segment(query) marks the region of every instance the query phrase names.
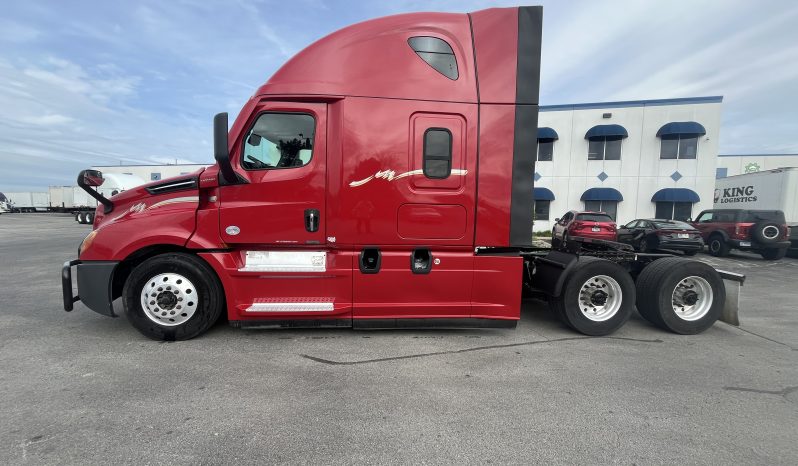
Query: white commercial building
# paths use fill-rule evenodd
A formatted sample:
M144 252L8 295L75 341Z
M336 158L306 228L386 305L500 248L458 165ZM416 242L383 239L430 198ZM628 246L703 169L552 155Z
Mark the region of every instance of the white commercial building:
M535 231L551 230L554 220L570 210L608 211L620 225L637 218L668 218L685 219L712 207L717 163L722 97L706 97L544 106L540 106L537 161L535 165Z
M212 164L167 164L165 165L121 165L93 166L92 168L100 171L104 173L111 173L137 176L147 183L175 176L189 174Z
M716 173L716 179L724 178L730 176L788 167L798 167L798 154L721 154L718 159Z

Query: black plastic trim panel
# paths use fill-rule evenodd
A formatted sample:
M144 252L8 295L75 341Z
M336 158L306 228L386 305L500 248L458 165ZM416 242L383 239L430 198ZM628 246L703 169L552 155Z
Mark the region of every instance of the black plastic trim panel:
M198 177L191 177L189 178L183 178L175 180L171 180L145 188L148 193L153 195L157 195L181 191L198 189Z

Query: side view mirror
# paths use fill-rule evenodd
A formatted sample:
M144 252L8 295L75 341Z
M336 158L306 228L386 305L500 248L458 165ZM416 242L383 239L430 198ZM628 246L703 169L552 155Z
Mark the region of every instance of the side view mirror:
M559 218L555 218L555 222L559 223L561 219Z
M80 172L77 178L77 185L104 206L104 213L107 214L113 210L114 205L110 200L106 198L95 189L103 184L104 180L101 171L88 169Z
M104 181L104 179L101 172L97 170L84 170L80 173L80 177L82 180L82 184L87 186L94 187L98 187L102 185Z
M687 217L689 218L685 221L688 222L693 222L693 221L692 217Z
M225 111L214 116L214 158L219 165L222 178L229 184L233 184L238 182L238 178L233 169L230 160L228 144L228 114Z

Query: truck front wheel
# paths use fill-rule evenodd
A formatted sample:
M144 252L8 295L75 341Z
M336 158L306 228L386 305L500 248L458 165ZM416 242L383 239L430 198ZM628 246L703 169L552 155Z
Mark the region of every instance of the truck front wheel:
M702 262L672 257L657 260L643 269L637 279L637 309L645 319L661 328L680 334L698 334L711 327L720 316L725 302L725 287L719 274L712 267Z
M622 326L632 314L635 301L635 288L633 280L627 271L619 265L607 260L583 256L566 279L559 297L550 297L549 304L564 324L585 335L598 336L610 334Z
M216 323L224 308L225 303L223 289L213 269L198 257L183 253L168 253L149 258L134 269L128 278L123 289L123 300L126 317L132 325L144 335L152 339L170 341L191 339L205 332Z

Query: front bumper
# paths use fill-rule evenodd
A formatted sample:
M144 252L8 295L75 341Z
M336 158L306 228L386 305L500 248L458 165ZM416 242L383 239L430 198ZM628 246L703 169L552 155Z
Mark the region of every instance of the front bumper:
M75 302L80 301L88 308L100 314L116 318L112 305L113 297L112 292L113 274L118 262L114 261L82 261L77 259L65 262L62 268L62 287L64 306L65 311L69 312L73 310ZM72 267L76 267L77 273L77 296L73 296L72 275Z

